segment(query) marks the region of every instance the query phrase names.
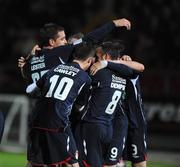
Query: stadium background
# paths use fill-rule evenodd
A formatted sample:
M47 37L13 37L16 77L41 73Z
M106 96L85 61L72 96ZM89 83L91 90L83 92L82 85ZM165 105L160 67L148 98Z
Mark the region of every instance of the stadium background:
M170 154L172 152L180 159L180 105L179 101L180 97L180 75L179 57L178 53L180 46L180 0L153 0L149 1L137 0L133 1L127 0L101 0L97 1L89 0L80 0L76 1L68 0L20 0L16 1L8 0L0 0L0 90L0 110L7 116L13 102L19 98L23 106L28 103L28 99L20 95L24 95L25 84L20 74L17 64L17 59L21 56L25 56L30 51L36 40L38 30L45 22L54 22L65 27L67 37L75 33L80 31L84 33L88 32L103 24L110 20L124 17L128 19L132 22L132 30L127 32L124 28L113 31L109 37L115 37L125 41L127 53L136 60L145 64L146 69L143 76L142 81L143 98L148 119L149 145L150 151L159 151ZM18 113L11 125L12 130L8 137L16 140L18 128L13 128L20 125L20 117ZM7 146L9 143L1 143ZM26 110L26 106L25 109L21 108L20 110ZM158 154L159 158L162 155ZM1 163L1 154L0 161Z

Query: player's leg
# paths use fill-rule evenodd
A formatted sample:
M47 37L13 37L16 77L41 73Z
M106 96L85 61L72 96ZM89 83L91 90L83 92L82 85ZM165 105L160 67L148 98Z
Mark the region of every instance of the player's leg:
M31 135L31 143L29 143L30 147L29 158L32 162L33 165L40 165L49 164L48 167L53 165L53 167L57 164L56 166L59 167L59 164L63 164L66 162L78 167L78 160L76 157L77 148L74 145L75 142L73 141L72 134L70 128L71 127L67 127L65 131L64 130L57 132L45 131L40 129L36 129L32 130L34 131L33 135ZM35 154L31 154L34 153L35 151ZM74 149L71 148L73 147Z
M113 136L111 141L108 147L108 150L106 155L105 156L105 163L106 167L116 166L119 161L120 158L121 160L123 149L124 149L127 135L128 124L128 120L126 115L120 115L116 117L115 117L113 121Z
M102 167L116 167L116 165L105 165Z
M136 163L132 163L132 167L146 167L146 161L141 161L143 162Z
M43 165L41 166L37 165L39 166L35 165L32 165L29 161L26 166L27 167L48 167L48 165ZM57 165L58 166L52 166L55 167L61 167Z
M32 167L31 162L30 164L29 160L26 166L27 167Z
M126 160L131 161L132 165L132 167L146 167L147 156L146 139L146 131L144 126L141 127L133 129L129 129L128 134L126 146L125 151L126 151L126 155L123 155L123 158Z
M75 163L71 164L65 163L67 164L62 165L62 167L79 167L79 163Z
M107 130L103 127L102 126L104 125L92 123L83 123L82 138L83 138L82 142L83 148L82 157L84 166L97 167L101 167L103 164L103 152L102 145L103 137L101 136L106 136L104 132Z
M116 167L127 167L126 161L122 160L121 160L117 163Z
M74 163L73 165L72 163L72 167L79 167L79 163Z
M27 167L50 167L47 165L43 165L41 166L37 165L34 165L30 166ZM52 166L55 167L59 167L57 166Z
M111 143L107 154L105 160L106 167L116 166L118 164L119 160L122 156L123 148L124 146L122 145L125 145L125 140L126 136L122 135L122 139L118 140L112 140L112 143ZM121 164L122 166L122 163Z
M79 122L76 127L74 132L74 136L78 151L78 157L79 165L82 166L83 166L83 158L82 158L84 150L83 147L83 140L82 135L83 127L83 123L81 122Z
M27 167L49 167L46 165L39 166L33 165L32 165L29 161L26 166ZM58 165L57 167L59 167ZM55 166L54 165L54 167L55 167Z

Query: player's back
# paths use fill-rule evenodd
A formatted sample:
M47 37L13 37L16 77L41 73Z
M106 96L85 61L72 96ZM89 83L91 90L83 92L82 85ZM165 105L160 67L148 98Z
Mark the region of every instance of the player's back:
M112 71L108 69L103 69L98 71L92 79L92 85L93 87L90 100L89 102L89 106L86 113L83 118L84 121L89 122L97 122L106 124L110 124L114 116L114 112L116 108L117 105L121 99L122 95L123 94L125 90L126 80L120 77L115 73Z
M78 95L80 91L87 81L91 82L90 81L90 79L87 73L81 69L79 65L76 63L71 63L64 65L62 64L52 69L37 82L38 87L42 88L41 92L43 97L41 98L45 104L43 108L43 104L39 107L36 106L35 110L38 113L34 121L34 126L38 127L53 128L51 129L57 128L60 126L66 126L68 123L68 117L71 111L72 106L74 101Z
M29 83L35 82L41 78L46 72L59 64L63 64L68 61L71 55L74 46L70 45L65 45L67 46L61 46L51 49L43 49L36 55L32 57L31 58L28 62L25 68L25 75L29 77L27 79Z
M27 80L27 83L30 84L37 81L47 72L54 67L55 67L58 65L63 63L68 60L70 56L73 49L73 47L72 45L69 45L65 46L61 46L56 48L50 49L43 49L35 56L31 57L27 63L24 68L25 75ZM30 127L31 127L37 115L36 111L39 109L40 110L43 108L50 108L52 107L50 103L45 99L44 98L40 98L35 101L35 105L33 106L33 110L30 114L28 123Z

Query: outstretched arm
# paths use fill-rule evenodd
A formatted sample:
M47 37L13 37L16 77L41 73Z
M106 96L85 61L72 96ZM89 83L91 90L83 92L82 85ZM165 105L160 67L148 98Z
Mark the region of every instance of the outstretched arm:
M91 68L91 74L93 75L99 70L103 68L107 67L112 70L118 72L121 76L126 77L131 77L135 74L133 73L138 73L139 71L139 73L143 72L145 68L144 65L138 62L134 61L131 60L130 56L125 55L125 56L121 57L123 58L119 60L107 61L105 60L94 63Z
M128 66L128 67L133 69L134 70L138 71L139 72L143 72L145 68L143 64L140 63L135 61L131 61L119 60L114 60L109 62L121 64Z
M101 61L99 61L95 63L92 65L90 70L91 74L91 75L95 75L97 71L99 71L101 69L106 67L110 69L119 73L119 75L120 75L125 78L131 78L129 77L133 76L134 72L134 70L123 64L111 62L109 62L105 60Z
M96 43L104 37L114 29L114 28L119 27L126 27L128 31L129 30L131 29L131 25L130 21L124 18L115 20L112 21L107 23L101 27L91 32L84 36L86 37L82 38L86 41L87 40L89 40L95 43Z

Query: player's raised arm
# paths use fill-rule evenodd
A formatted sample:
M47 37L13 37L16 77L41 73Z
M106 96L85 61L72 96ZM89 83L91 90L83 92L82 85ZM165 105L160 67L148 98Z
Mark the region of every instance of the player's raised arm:
M131 25L130 21L124 18L121 19L117 19L109 22L97 29L91 32L86 35L85 34L84 40L91 40L91 41L96 43L104 37L109 33L115 28L118 27L126 27L128 31L129 30L131 29Z

